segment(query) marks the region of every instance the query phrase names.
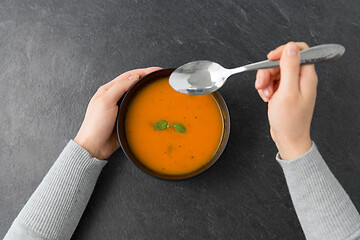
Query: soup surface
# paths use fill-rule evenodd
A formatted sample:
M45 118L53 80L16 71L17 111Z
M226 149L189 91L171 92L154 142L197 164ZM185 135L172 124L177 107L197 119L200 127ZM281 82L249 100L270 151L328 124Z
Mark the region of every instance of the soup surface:
M130 148L137 159L150 169L161 174L170 175L183 175L197 170L210 161L220 145L223 133L223 119L222 114L217 102L211 94L205 95L188 95L179 93L172 89L168 82L168 78L161 78L149 84L139 91L129 106L125 122L125 129L126 135ZM160 120L165 120L169 122L170 127L163 130L154 130L154 124ZM179 123L186 127L186 133L182 133L175 130L173 125Z

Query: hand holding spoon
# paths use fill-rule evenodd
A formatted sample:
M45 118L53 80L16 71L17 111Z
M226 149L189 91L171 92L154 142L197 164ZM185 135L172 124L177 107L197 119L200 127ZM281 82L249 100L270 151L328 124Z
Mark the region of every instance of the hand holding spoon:
M208 94L217 90L226 82L227 78L234 74L254 70L279 67L279 61L271 61L267 60L250 64L232 69L227 69L218 64L217 63L205 60L201 60L188 63L183 65L178 68L170 75L169 82L173 89L179 92L192 95L199 95ZM300 51L300 65L319 63L340 57L344 54L345 49L342 45L334 44L323 44Z

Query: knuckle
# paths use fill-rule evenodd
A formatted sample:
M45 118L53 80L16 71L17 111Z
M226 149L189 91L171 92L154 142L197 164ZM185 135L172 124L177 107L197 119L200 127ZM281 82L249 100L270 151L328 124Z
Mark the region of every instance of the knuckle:
M99 95L105 91L105 87L104 86L100 86L97 90L95 94L95 95Z
M295 42L291 41L289 41L286 45L287 48L289 44L297 44Z
M106 89L105 85L103 85L99 87L98 90L99 91L105 91Z

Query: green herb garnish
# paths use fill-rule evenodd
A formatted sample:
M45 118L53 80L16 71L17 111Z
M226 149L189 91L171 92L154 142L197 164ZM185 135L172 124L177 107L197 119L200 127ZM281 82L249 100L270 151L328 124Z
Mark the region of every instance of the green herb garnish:
M169 123L165 120L160 120L156 122L153 127L154 127L155 130L162 130L166 129L170 127Z
M179 123L175 124L173 126L175 130L181 133L186 133L187 131L184 125L183 125Z

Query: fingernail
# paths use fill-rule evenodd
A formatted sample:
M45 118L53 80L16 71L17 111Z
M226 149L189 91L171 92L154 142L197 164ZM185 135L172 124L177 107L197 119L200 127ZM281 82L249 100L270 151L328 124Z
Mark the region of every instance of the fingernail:
M267 102L268 100L268 98L267 98L262 90L259 91L260 96L264 102Z
M289 43L287 47L287 55L290 56L296 56L298 51L297 45L294 43Z
M137 80L141 77L138 75L133 75L129 77L128 80L133 81Z
M263 90L263 92L266 98L268 98L270 94L269 88L268 90L267 88Z

